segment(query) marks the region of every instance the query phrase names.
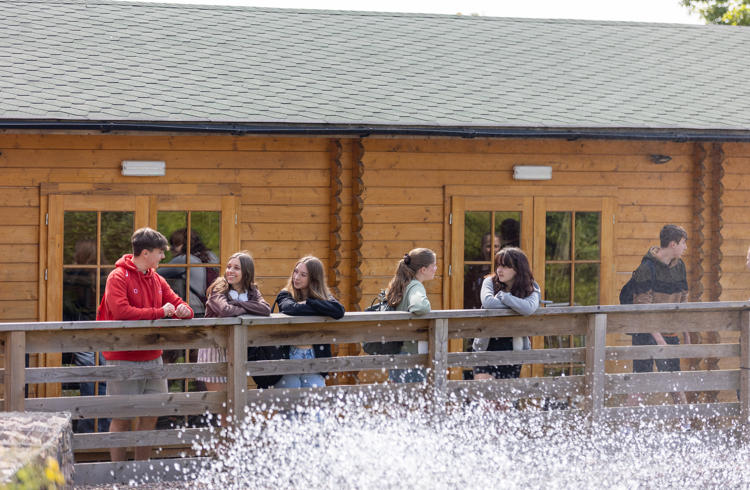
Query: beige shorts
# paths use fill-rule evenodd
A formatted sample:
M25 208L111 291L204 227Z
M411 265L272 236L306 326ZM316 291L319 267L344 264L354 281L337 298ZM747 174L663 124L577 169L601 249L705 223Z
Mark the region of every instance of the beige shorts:
M136 379L120 381L111 380L107 382L106 395L132 395L151 394L168 393L167 380L163 379L151 378L153 379ZM153 360L143 361L107 360L105 365L112 366L162 366L162 359L160 357ZM117 417L124 420L132 419L134 417Z

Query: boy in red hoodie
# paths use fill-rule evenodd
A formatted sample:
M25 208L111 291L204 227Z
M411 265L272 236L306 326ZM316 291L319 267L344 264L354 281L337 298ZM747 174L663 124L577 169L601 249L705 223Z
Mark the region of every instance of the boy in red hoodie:
M97 320L151 320L174 317L184 319L193 318L193 310L178 296L172 290L166 281L154 271L164 256L164 251L168 249L168 242L162 234L147 227L136 230L131 238L133 254L126 254L116 262L116 268L108 275L105 291L97 313ZM168 392L166 379L136 379L121 381L107 381L107 395L130 395L164 393ZM151 366L162 366L162 350L140 350L138 351L106 351L102 353L108 365ZM124 432L131 430L131 420L113 418L110 425L110 432ZM136 421L136 430L154 430L158 417L138 417ZM126 456L125 448L110 448L112 461L124 461ZM136 447L135 452L135 459L150 459L151 447Z

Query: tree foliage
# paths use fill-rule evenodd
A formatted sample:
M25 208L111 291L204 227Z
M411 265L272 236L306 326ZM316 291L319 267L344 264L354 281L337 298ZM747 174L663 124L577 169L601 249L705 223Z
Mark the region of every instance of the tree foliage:
M693 12L698 13L708 24L738 25L750 26L750 0L679 0L682 5L689 8Z

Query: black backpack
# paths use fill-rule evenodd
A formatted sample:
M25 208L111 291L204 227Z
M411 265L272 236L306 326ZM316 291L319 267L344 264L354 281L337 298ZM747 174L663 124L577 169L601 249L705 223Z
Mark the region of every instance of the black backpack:
M620 292L619 297L620 304L633 304L635 293L635 283L634 276L635 272L634 270L631 277L622 288ZM655 280L655 271L653 261L645 259L643 260L648 264L652 274L652 290Z
M376 341L374 342L363 342L362 347L365 353L373 355L392 355L400 353L404 341ZM394 309L387 303L385 290L382 290L373 300L370 306L365 309L365 311L393 311Z

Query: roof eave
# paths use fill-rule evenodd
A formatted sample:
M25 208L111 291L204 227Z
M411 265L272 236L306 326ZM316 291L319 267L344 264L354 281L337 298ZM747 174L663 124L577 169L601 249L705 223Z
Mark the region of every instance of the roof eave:
M659 140L678 141L725 141L750 142L750 129L648 128L555 127L513 127L378 125L356 124L289 124L218 122L108 121L0 120L0 130L48 130L116 132L168 132L221 133L237 135L284 135L343 136L362 137L383 135L390 136L436 136L466 138L538 138L593 139Z

